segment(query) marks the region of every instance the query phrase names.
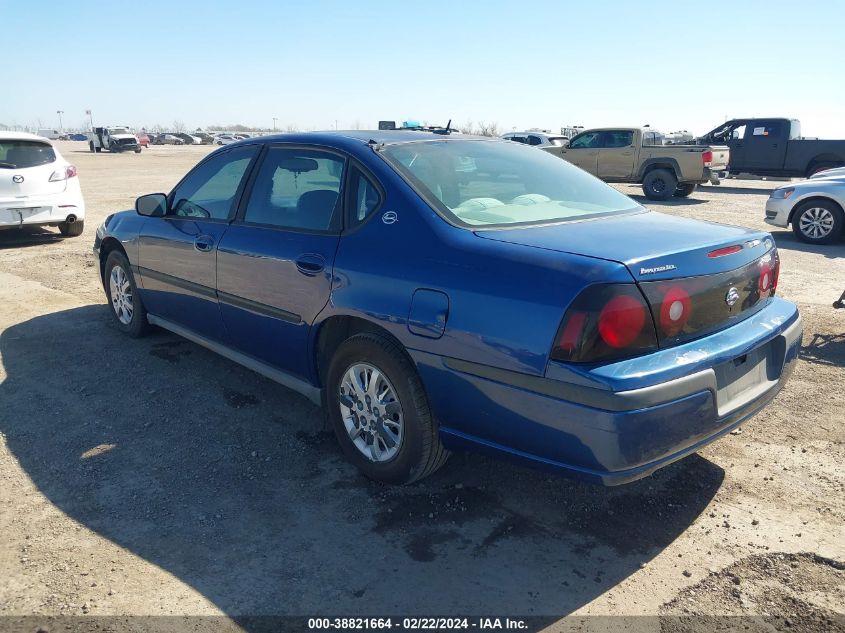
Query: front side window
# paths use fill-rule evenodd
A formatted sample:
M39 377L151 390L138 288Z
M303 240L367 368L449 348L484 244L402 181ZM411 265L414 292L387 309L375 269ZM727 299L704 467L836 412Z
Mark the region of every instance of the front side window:
M42 142L26 140L6 140L0 139L0 169L18 169L50 164L56 160L56 155L52 145Z
M228 219L237 193L251 161L259 149L255 146L247 146L215 155L197 166L174 191L171 204L172 214L178 217L189 217L222 220Z
M301 230L326 231L336 227L338 217L335 211L339 197L343 175L344 160L337 155L317 150L271 147L267 153L257 175L244 216L244 222Z
M575 137L570 144L570 148L575 149L590 148L599 147L600 132L588 132Z
M556 156L522 145L497 141L455 139L399 143L385 147L383 154L399 173L403 175L442 216L454 223L468 227L477 227L561 221L641 209L634 201L592 176Z

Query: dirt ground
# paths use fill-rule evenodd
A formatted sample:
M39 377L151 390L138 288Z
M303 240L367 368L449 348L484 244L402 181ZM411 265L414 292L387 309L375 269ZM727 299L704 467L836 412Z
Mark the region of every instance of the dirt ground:
M805 323L804 349L791 381L770 407L730 436L640 482L613 489L593 487L472 454L455 454L438 474L412 487L392 488L368 482L344 461L317 408L300 396L195 345L162 331L140 341L122 337L111 322L91 251L95 229L108 213L131 207L137 194L169 190L209 147L153 147L138 155L89 154L83 143L64 142L58 147L78 169L88 208L84 235L63 240L55 228L0 233L0 616L53 615L221 615L238 622L249 615L517 615L538 617L536 628L564 629L563 615L678 616L672 630L703 630L698 614L758 616L749 630L827 631L842 628L845 614L845 432L845 314L830 307L845 287L845 243L819 247L800 244L788 230L773 231L782 259L779 294L799 304ZM699 189L690 199L648 205L666 213L763 229L764 201L776 182L732 180ZM618 187L641 201L637 186Z

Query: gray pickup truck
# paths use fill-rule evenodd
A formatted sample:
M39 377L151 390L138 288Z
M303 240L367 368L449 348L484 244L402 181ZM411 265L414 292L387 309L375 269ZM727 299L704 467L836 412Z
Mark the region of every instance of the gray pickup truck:
M730 152L727 146L664 145L663 134L650 128L596 128L583 131L563 146L544 146L540 148L568 161L608 182L622 182L641 183L645 197L654 200L666 200L672 197L687 197L694 191L697 184L708 183L719 184L717 173L727 167Z

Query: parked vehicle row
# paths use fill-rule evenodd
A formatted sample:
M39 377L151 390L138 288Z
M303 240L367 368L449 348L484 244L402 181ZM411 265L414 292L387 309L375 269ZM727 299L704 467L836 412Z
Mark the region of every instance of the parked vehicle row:
M417 131L366 131L280 135L250 139L222 147L202 159L169 193L138 197L134 211L115 212L98 228L95 243L101 280L117 327L130 336L141 336L151 323L184 336L324 404L344 454L371 479L406 484L436 471L451 450L470 448L521 460L539 467L610 485L634 480L691 453L733 429L766 406L788 379L801 345L802 323L795 305L776 296L779 254L769 233L655 213L573 165L541 150L498 139Z

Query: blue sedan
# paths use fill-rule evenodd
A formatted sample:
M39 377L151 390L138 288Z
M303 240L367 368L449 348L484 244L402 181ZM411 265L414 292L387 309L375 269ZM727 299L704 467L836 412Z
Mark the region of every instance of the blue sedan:
M803 331L796 306L776 296L780 259L770 234L654 213L558 157L509 141L426 131L398 130L277 135L245 140L214 151L189 172L170 193L141 196L134 211L115 212L98 228L95 245L101 278L117 327L132 337L142 336L152 324L170 330L299 392L325 408L343 452L367 477L393 483L408 483L435 472L453 449L480 450L607 485L629 482L700 449L764 408L784 385L795 362Z

